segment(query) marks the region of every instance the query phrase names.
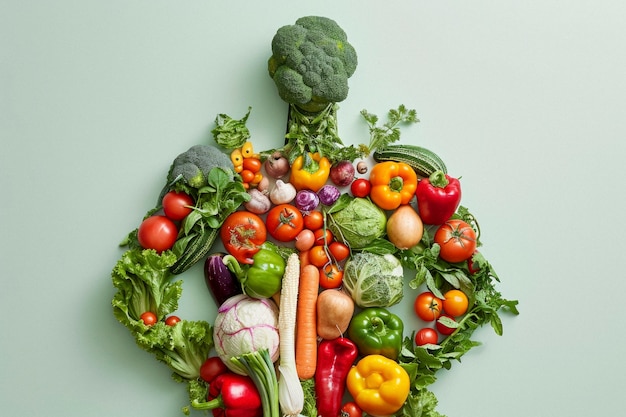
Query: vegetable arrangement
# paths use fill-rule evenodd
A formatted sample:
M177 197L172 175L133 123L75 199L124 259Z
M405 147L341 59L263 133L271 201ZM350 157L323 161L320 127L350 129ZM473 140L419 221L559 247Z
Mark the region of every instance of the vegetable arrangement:
M246 124L251 108L241 120L219 113L212 131L215 144L196 145L174 159L156 206L148 211L138 226L120 244L127 249L112 270L112 282L117 291L112 301L115 318L128 328L137 345L171 368L174 380L188 384L189 404L182 411L211 410L214 416L411 416L438 417L436 397L428 389L440 369L448 369L478 343L470 337L477 328L489 323L498 335L502 334L501 310L518 314L517 301L503 298L494 286L499 279L491 265L479 251L481 234L476 218L461 203L461 184L435 152L420 146L400 144L401 126L417 122L416 112L402 105L388 112L388 120L380 126L377 115L361 111L371 136L368 144L344 145L338 133L337 104L348 96L348 80L356 70L358 55L337 23L325 17L307 16L277 30L267 68L281 98L288 103L289 120L284 146L256 153ZM205 282L218 311L216 317L194 322L174 315L182 292L182 280L175 277L202 261ZM388 309L408 298L422 327L411 328Z

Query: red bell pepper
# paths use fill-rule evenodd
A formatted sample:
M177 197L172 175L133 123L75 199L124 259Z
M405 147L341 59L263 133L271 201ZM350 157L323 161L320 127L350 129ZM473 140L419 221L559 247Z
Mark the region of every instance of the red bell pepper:
M454 214L460 203L461 199L461 188L459 180L441 172L443 171L436 171L428 177L420 180L417 187L416 192L418 211L423 223L431 225L437 225L445 223Z
M227 372L216 377L209 385L208 402L192 402L192 406L197 409L208 410L212 410L213 417L263 417L263 410L260 396L256 387L253 381L250 377L237 374L231 372Z
M315 388L317 400L318 417L336 417L339 415L345 390L347 375L358 355L358 348L352 341L347 338L340 337L332 340L324 340L319 344L318 351L317 367L315 375Z

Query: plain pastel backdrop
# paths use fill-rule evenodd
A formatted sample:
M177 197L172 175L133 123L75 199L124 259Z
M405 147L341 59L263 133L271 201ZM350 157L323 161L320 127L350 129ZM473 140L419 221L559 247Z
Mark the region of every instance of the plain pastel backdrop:
M154 204L172 158L193 144L210 142L213 121L218 112L243 117L249 105L253 109L248 123L256 147L275 147L282 142L287 111L265 69L274 31L304 15L316 14L333 18L345 29L359 56L359 66L350 81L350 97L340 104L339 129L346 143L367 141L368 131L358 112L364 108L381 116L401 103L417 110L420 123L404 130L402 140L431 148L443 157L453 175L462 176L463 202L478 217L483 233L483 251L502 279L498 287L505 297L519 300L521 316L504 315L504 334L501 338L485 327L475 334L481 343L432 386L439 400L438 411L450 417L523 417L621 415L626 373L623 357L626 279L620 266L625 254L623 163L626 152L626 48L626 5L620 1L553 0L509 1L262 1L17 1L0 0L0 390L0 414L7 416L178 416L187 401L184 386L171 381L169 369L138 348L112 314L110 270L123 252L116 246ZM210 320L216 312L198 265L186 273L180 316ZM403 313L409 330L418 325L410 315L412 293L395 310Z

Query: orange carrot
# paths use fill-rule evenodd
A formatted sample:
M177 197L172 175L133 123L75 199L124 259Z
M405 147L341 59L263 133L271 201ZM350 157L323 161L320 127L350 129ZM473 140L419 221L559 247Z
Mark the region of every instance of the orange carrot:
M308 379L313 377L315 373L317 362L317 336L316 325L317 321L316 314L317 297L319 289L319 272L318 268L312 265L306 265L301 268L301 273L299 285L298 300L296 319L296 344L295 349L297 373L300 379Z
M302 272L303 267L310 264L309 255L309 251L307 250L308 251L303 251L299 252L300 266Z

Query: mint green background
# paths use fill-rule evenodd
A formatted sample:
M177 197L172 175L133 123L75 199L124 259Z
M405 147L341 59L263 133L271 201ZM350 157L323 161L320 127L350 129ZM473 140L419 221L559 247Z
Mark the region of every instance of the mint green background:
M110 303L113 291L108 273L122 252L116 245L153 205L172 158L192 145L208 141L214 116L222 112L241 117L249 105L254 108L248 124L256 145L276 146L282 142L286 111L265 71L271 37L277 28L309 13L334 17L347 32L361 59L347 100L340 105L340 130L346 142L367 141L367 130L358 113L363 108L381 115L401 103L416 109L422 122L404 132L403 141L419 143L440 153L454 175L462 176L464 201L481 222L485 254L501 276L500 290L506 297L520 299L521 317L505 316L503 338L486 328L475 335L484 345L473 350L432 386L440 401L439 411L450 416L514 417L620 415L626 368L623 361L625 278L622 266L625 252L623 162L626 155L625 4L619 1L364 1L360 2L128 1L0 1L0 321L0 414L8 416L177 416L187 399L184 387L170 380L168 369L136 347L127 331L112 318ZM180 316L210 320L215 308L204 286L199 265L184 275L185 285ZM419 325L410 318L410 295L396 310L406 315L407 328Z

